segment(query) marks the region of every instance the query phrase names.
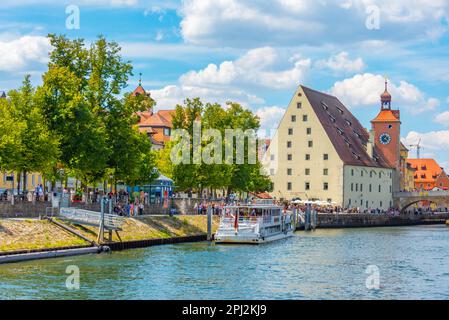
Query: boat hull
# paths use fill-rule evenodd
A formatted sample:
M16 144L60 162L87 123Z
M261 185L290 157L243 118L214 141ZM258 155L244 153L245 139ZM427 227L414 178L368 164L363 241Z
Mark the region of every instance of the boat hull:
M215 240L216 245L217 244L261 244L284 239L293 236L294 232L295 231L291 230L290 231L273 234L269 236L265 237L260 237L262 236L256 234L252 235L242 235L237 233L236 235L218 235Z

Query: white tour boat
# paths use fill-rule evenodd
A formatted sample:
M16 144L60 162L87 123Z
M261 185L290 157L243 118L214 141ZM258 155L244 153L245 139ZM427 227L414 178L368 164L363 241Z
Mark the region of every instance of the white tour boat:
M215 235L215 242L219 243L258 244L286 238L292 236L295 229L293 215L284 211L282 206L256 204L254 205L244 205L228 206L224 207L221 218L219 227Z

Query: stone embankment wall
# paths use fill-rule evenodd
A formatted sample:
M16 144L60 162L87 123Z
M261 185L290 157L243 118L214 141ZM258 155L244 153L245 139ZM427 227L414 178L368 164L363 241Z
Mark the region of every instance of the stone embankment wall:
M8 201L0 201L0 218L33 218L41 216L45 214L47 209L51 207L51 202L38 202L18 201L13 205ZM195 204L199 204L203 201L200 199L180 199L176 198L174 199L170 199L167 206L160 203L156 204L146 205L144 211L144 215L168 214L171 208L175 208L178 214L186 214L188 215L197 213L195 209ZM71 203L70 206L73 207L100 212L100 203L93 203L89 204L79 203Z
M317 227L320 228L341 228L364 227L400 226L432 224L444 224L449 218L449 213L441 213L437 214L415 215L406 215L394 216L370 214L318 214Z

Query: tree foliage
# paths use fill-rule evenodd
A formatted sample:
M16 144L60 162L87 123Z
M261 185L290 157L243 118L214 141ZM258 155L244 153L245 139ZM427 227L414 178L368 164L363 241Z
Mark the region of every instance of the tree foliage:
M159 154L158 163L168 172L175 181L176 186L184 190L196 189L200 192L205 188L214 189L227 189L228 194L232 191L266 191L271 183L267 176L261 174L261 163L257 160L255 164L250 164L248 160L248 143L245 143L244 164L228 163L224 162L226 144L232 143L225 140L225 129L239 129L243 131L250 129L257 131L260 125L258 117L237 103L228 103L225 108L219 104L203 104L200 99L195 99L186 99L183 106L178 105L173 119L173 129L185 129L190 134L190 163L171 164L170 159L171 152L165 150ZM209 151L208 145L213 143L216 137L203 136L207 129L217 129L221 138L219 151L212 148L209 155L213 158L216 152L221 152L221 162L206 163L202 160L199 164L194 162L193 131L195 121L200 121L202 134L201 147L202 152ZM236 152L234 142L231 147L235 156ZM170 148L180 141L171 142Z

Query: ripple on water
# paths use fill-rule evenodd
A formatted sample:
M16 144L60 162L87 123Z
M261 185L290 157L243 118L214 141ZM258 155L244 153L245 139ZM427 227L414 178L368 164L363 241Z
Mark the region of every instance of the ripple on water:
M0 298L5 299L171 299L449 299L449 274L446 269L449 264L449 228L437 226L328 230L319 230L309 233L299 232L292 238L260 246L221 246L202 243L171 245L132 250L108 254L46 260L0 266ZM65 270L68 265L78 265L81 273L81 291L68 291L65 286L66 276ZM366 288L367 275L366 270L369 265L377 265L380 273L380 290L370 290Z

